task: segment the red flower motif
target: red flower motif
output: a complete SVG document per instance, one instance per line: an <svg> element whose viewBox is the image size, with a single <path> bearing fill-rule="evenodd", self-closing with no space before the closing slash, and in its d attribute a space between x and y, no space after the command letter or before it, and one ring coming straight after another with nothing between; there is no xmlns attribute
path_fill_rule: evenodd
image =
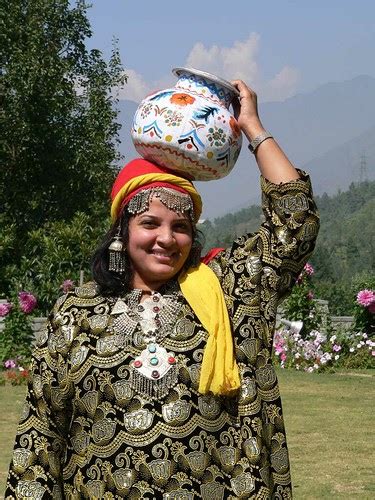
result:
<svg viewBox="0 0 375 500"><path fill-rule="evenodd" d="M231 115L229 122L229 124L233 133L234 137L237 138L241 135L241 130L236 119L232 116Z"/></svg>
<svg viewBox="0 0 375 500"><path fill-rule="evenodd" d="M195 98L185 93L174 93L170 98L170 102L177 105L181 106L185 106L193 104L195 102Z"/></svg>

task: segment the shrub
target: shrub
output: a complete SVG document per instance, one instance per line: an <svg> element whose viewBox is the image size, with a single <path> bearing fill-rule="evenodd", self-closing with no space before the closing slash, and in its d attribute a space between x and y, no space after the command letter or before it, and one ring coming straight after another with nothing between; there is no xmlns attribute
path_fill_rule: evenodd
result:
<svg viewBox="0 0 375 500"><path fill-rule="evenodd" d="M365 332L370 336L375 335L375 277L370 276L365 278L359 278L353 282L353 294L356 298L353 308L353 312L355 323L355 327L360 331Z"/></svg>
<svg viewBox="0 0 375 500"><path fill-rule="evenodd" d="M314 293L311 281L314 273L314 269L311 264L307 263L298 277L295 285L289 297L283 302L282 306L283 316L289 320L296 321L302 321L304 326L301 334L303 337L313 330L318 329L321 322L321 317L318 312L317 307L314 301Z"/></svg>
<svg viewBox="0 0 375 500"><path fill-rule="evenodd" d="M101 217L99 223L94 226L91 222L92 218L82 213L77 213L71 221L55 221L47 223L41 228L30 232L27 245L19 266L9 267L8 271L14 288L19 288L20 284L34 290L38 297L39 307L44 314L48 313L58 294L60 284L68 278L78 284L80 277L80 271L84 271L85 281L90 278L90 261L98 242L104 236L109 222Z"/></svg>
<svg viewBox="0 0 375 500"><path fill-rule="evenodd" d="M0 334L0 363L4 363L7 360L23 358L26 362L30 359L32 349L33 331L31 325L31 318L30 314L34 311L37 306L37 301L34 295L25 291L21 291L10 300L0 305L0 316L4 317L4 327Z"/></svg>

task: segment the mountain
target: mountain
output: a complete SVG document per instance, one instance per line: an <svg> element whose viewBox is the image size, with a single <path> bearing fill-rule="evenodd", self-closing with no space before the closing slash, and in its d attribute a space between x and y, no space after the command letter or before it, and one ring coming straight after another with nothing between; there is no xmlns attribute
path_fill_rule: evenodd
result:
<svg viewBox="0 0 375 500"><path fill-rule="evenodd" d="M375 180L375 125L364 133L357 137L348 141L342 145L334 148L319 157L317 157L303 165L303 169L309 172L313 172L314 190L315 194L321 194L325 192L329 194L335 193L339 190L346 189L352 181L369 180Z"/></svg>
<svg viewBox="0 0 375 500"><path fill-rule="evenodd" d="M351 80L326 84L309 93L299 94L282 102L263 103L259 106L261 119L265 127L270 130L295 165L307 170L311 175L316 193L328 192L333 193L340 189L346 189L352 180L359 180L361 156L365 154L369 180L375 178L375 79L368 76L359 76ZM254 158L247 149L245 140L238 162L230 175L221 180L208 182L197 182L197 186L202 196L204 203L203 217L212 218L260 202L259 173ZM119 106L122 129L120 133L120 150L125 157L124 162L137 156L130 137L131 123L138 104L130 101L120 101Z"/></svg>
<svg viewBox="0 0 375 500"><path fill-rule="evenodd" d="M302 165L334 148L339 146L360 135L375 124L375 79L368 76L358 76L352 80L322 85L312 92L305 94L300 94L278 103L264 103L260 109L262 121L266 127L270 129L292 160L298 165Z"/></svg>

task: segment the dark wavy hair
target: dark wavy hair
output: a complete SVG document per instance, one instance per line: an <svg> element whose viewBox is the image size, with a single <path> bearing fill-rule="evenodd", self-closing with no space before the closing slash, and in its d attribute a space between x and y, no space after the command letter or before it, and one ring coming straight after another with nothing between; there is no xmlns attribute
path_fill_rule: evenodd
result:
<svg viewBox="0 0 375 500"><path fill-rule="evenodd" d="M99 285L100 293L104 295L117 295L129 292L132 288L132 280L133 274L130 259L125 251L124 254L126 264L124 273L117 273L109 270L109 247L117 233L120 226L120 233L124 246L127 246L129 238L129 221L134 215L129 213L126 206L118 218L114 223L106 234L102 242L95 252L92 259L91 264L92 275L96 283ZM182 269L186 270L199 264L204 241L203 234L197 229L195 224L192 222L192 235L193 241L191 249Z"/></svg>

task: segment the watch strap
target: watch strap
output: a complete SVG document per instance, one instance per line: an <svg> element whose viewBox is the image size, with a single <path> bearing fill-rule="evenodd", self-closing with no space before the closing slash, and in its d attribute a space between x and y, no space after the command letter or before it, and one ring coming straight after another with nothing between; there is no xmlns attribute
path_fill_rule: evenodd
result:
<svg viewBox="0 0 375 500"><path fill-rule="evenodd" d="M267 139L272 138L274 137L268 132L264 132L256 137L251 141L250 142L248 146L249 150L254 154L255 154L256 150L262 142L263 142Z"/></svg>

